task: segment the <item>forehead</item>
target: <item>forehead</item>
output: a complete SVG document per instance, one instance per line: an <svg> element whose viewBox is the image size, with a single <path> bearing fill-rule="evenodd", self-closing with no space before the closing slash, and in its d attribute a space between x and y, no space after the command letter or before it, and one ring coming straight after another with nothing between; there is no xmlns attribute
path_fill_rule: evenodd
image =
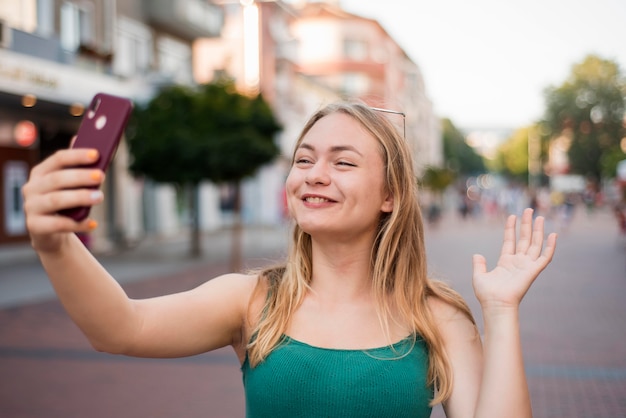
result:
<svg viewBox="0 0 626 418"><path fill-rule="evenodd" d="M299 145L300 148L305 144L312 147L335 146L351 146L364 151L371 150L378 150L379 146L378 140L369 132L356 120L352 116L342 113L333 113L323 117L317 121L303 137Z"/></svg>

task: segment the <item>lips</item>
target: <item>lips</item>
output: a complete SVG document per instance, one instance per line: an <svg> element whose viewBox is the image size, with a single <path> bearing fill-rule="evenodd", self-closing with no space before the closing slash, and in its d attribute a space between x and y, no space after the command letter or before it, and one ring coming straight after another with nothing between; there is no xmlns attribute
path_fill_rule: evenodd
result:
<svg viewBox="0 0 626 418"><path fill-rule="evenodd" d="M336 202L335 201L326 197L317 195L306 195L304 196L303 196L302 200L308 203L315 204L320 204L325 203Z"/></svg>

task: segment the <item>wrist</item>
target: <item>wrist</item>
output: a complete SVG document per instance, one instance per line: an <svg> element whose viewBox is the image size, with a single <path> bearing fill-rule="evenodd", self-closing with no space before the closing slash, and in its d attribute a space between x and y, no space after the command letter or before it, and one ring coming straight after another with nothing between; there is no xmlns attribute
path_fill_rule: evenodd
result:
<svg viewBox="0 0 626 418"><path fill-rule="evenodd" d="M501 304L495 304L481 305L482 309L482 314L484 322L493 322L497 323L500 322L517 321L519 318L519 305Z"/></svg>
<svg viewBox="0 0 626 418"><path fill-rule="evenodd" d="M58 234L53 237L46 236L42 237L31 236L31 246L40 257L57 257L62 254L64 250L69 244L73 233L64 233L62 234Z"/></svg>

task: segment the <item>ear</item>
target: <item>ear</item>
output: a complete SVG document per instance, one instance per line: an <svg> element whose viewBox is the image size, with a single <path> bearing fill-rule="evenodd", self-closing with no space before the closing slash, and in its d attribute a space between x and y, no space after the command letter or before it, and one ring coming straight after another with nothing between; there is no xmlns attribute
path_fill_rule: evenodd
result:
<svg viewBox="0 0 626 418"><path fill-rule="evenodd" d="M381 207L381 211L387 213L389 213L393 211L394 205L394 200L393 195L389 194L385 199Z"/></svg>

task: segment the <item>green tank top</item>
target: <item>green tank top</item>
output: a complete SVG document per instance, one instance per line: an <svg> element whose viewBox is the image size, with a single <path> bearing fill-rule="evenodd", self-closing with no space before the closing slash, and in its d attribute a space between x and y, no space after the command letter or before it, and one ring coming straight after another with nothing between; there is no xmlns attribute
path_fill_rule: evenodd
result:
<svg viewBox="0 0 626 418"><path fill-rule="evenodd" d="M348 418L352 417L395 418L409 417L416 418L430 417L431 409L428 405L434 394L432 387L427 384L428 353L424 340L408 337L392 346L364 350L332 349L315 347L285 336L282 341L261 364L251 368L247 358L241 367L246 399L246 417L251 418L266 418L335 417Z"/></svg>

